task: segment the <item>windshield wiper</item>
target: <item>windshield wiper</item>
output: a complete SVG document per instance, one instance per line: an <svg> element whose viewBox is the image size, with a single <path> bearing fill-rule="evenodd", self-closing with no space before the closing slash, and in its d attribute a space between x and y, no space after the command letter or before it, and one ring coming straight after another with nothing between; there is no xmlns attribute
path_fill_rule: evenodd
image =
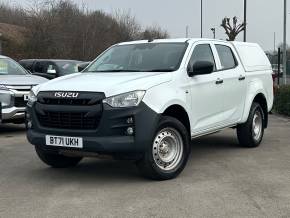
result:
<svg viewBox="0 0 290 218"><path fill-rule="evenodd" d="M107 73L114 72L172 72L175 70L171 69L158 69L142 70L127 70L129 69L125 70L121 69L122 70L108 70L92 71L86 71L83 73L88 72L86 73L99 72L103 72Z"/></svg>
<svg viewBox="0 0 290 218"><path fill-rule="evenodd" d="M145 72L172 72L175 70L171 69L152 69L144 71Z"/></svg>
<svg viewBox="0 0 290 218"><path fill-rule="evenodd" d="M112 72L140 72L140 70L104 70L100 71L85 71L88 72L109 72L107 73Z"/></svg>

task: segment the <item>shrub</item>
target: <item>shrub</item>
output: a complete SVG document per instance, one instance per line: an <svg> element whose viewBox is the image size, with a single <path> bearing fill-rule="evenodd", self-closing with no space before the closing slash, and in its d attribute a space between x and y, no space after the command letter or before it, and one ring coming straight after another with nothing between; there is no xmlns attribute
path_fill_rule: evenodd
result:
<svg viewBox="0 0 290 218"><path fill-rule="evenodd" d="M282 86L276 91L274 103L274 111L275 111L281 114L285 115L290 116L290 85L284 85L286 86Z"/></svg>

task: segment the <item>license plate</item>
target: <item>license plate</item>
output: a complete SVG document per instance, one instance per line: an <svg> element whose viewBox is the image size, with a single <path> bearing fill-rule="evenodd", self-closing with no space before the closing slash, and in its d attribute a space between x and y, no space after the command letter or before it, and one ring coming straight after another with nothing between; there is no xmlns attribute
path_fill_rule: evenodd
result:
<svg viewBox="0 0 290 218"><path fill-rule="evenodd" d="M24 101L28 101L28 95L24 95Z"/></svg>
<svg viewBox="0 0 290 218"><path fill-rule="evenodd" d="M78 148L83 148L83 140L82 138L74 137L56 136L46 135L46 145L53 146L61 147Z"/></svg>

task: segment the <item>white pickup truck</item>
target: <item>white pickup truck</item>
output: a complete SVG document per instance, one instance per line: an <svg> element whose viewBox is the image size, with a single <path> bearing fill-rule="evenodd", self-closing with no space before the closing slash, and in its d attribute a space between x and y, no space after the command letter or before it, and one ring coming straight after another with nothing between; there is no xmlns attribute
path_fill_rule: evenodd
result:
<svg viewBox="0 0 290 218"><path fill-rule="evenodd" d="M27 138L35 147L38 155L42 161L53 167L68 167L76 165L83 157L99 155L110 155L116 158L128 158L136 160L137 166L145 176L155 179L162 180L174 178L182 171L185 166L190 153L190 139L217 132L228 127L236 128L239 142L243 147L256 147L261 143L265 129L268 124L268 112L272 109L273 99L273 86L271 65L260 46L252 43L230 42L208 39L167 39L163 40L125 42L112 46L95 59L83 72L59 78L33 88L29 96L27 120Z"/></svg>

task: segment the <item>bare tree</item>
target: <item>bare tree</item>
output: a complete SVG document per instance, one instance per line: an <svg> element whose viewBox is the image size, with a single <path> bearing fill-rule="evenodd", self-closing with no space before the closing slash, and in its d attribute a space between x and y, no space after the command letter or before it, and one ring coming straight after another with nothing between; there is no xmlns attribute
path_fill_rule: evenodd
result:
<svg viewBox="0 0 290 218"><path fill-rule="evenodd" d="M159 26L155 25L151 27L147 27L144 31L143 33L142 31L140 38L143 39L153 40L154 39L160 39L169 38L169 35L167 31L163 31Z"/></svg>
<svg viewBox="0 0 290 218"><path fill-rule="evenodd" d="M68 59L91 60L111 45L119 42L147 38L168 38L168 33L157 26L148 27L144 31L129 11L116 11L113 15L105 13L99 10L93 11L88 10L84 4L80 6L74 3L70 0L30 0L30 4L25 10L20 8L14 8L7 5L0 5L0 23L2 22L22 27L26 30L25 33L24 52L20 58L55 58ZM13 54L12 43L6 44L5 50ZM11 16L15 18L12 21L10 18Z"/></svg>
<svg viewBox="0 0 290 218"><path fill-rule="evenodd" d="M234 41L239 33L245 30L245 25L244 23L238 24L238 19L235 15L232 20L233 20L233 24L230 23L230 21L231 19L226 17L222 20L222 24L221 25L224 29L226 34L228 37L227 41Z"/></svg>
<svg viewBox="0 0 290 218"><path fill-rule="evenodd" d="M123 41L127 41L136 39L141 30L141 28L139 24L137 22L135 17L131 15L130 9L129 11L116 10L114 13L114 18L117 22L120 28L120 37L122 40Z"/></svg>

